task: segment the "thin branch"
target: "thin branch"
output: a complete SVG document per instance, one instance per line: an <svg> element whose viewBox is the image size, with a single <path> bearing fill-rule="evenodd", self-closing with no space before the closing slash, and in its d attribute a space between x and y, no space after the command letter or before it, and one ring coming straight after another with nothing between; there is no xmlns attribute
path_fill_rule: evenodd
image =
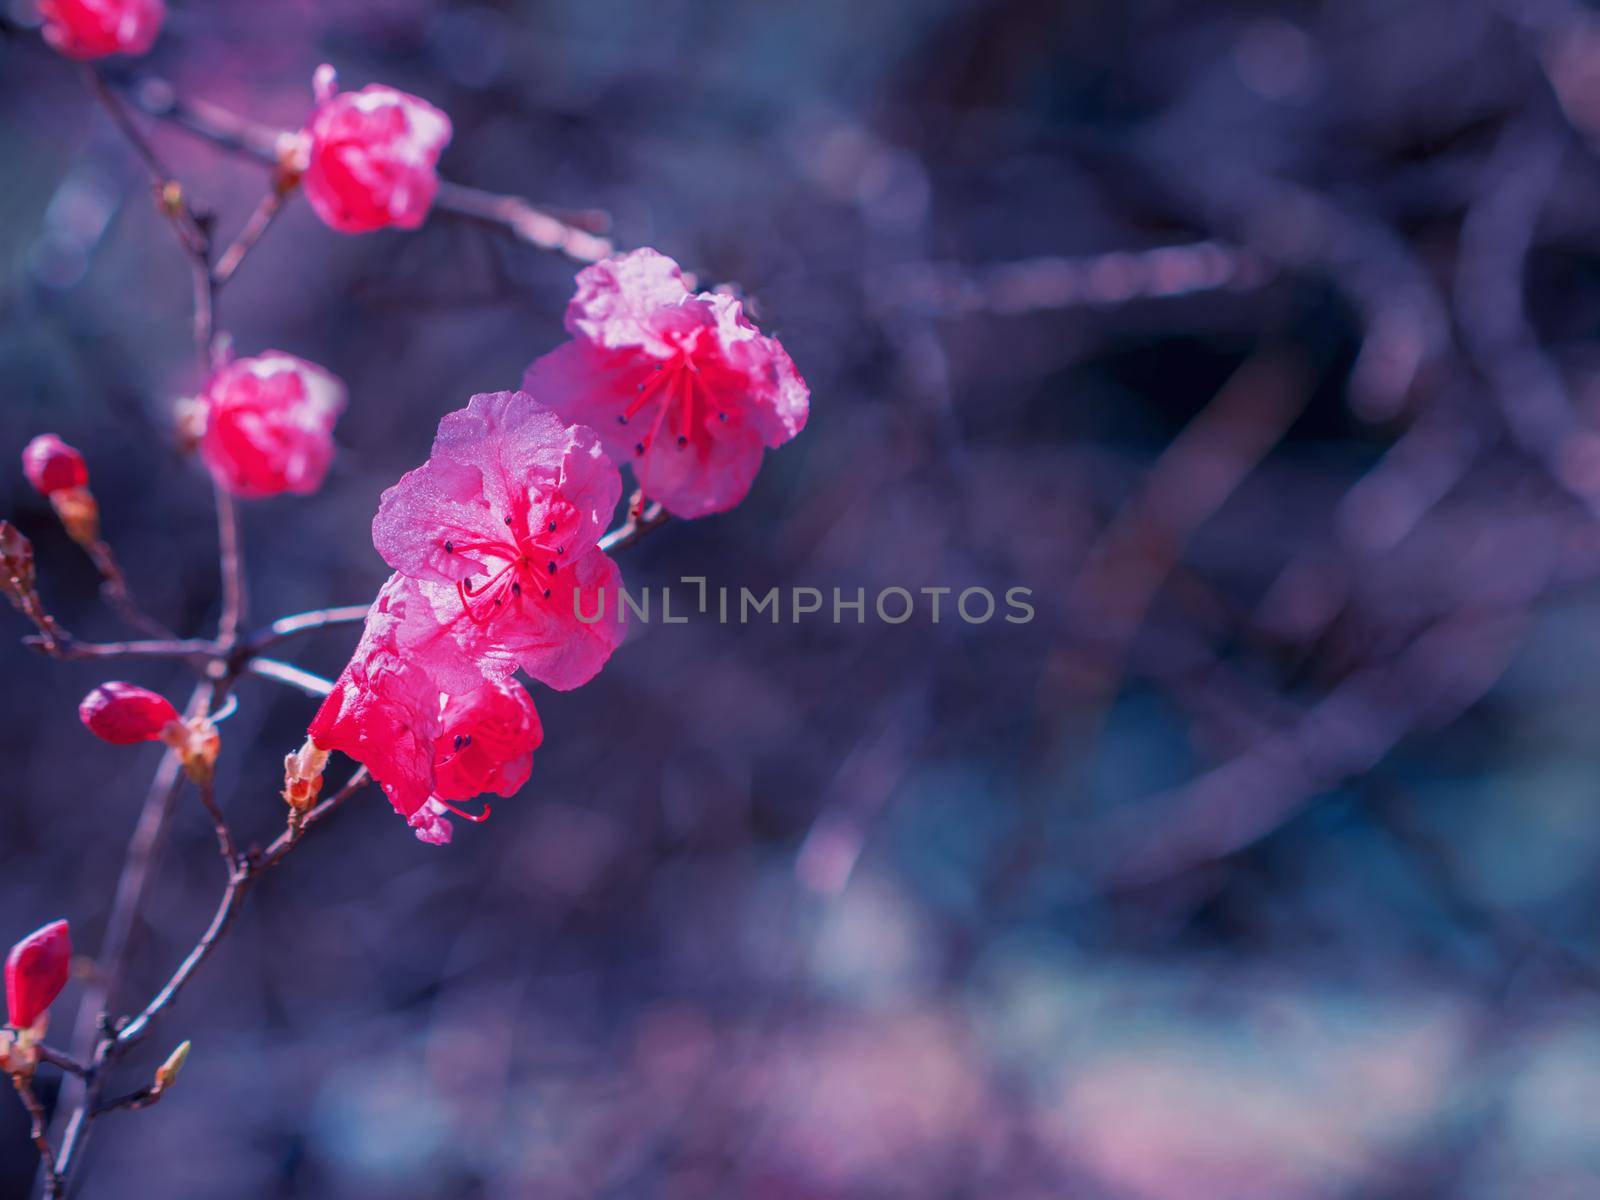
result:
<svg viewBox="0 0 1600 1200"><path fill-rule="evenodd" d="M46 1177L46 1197L53 1197L59 1194L61 1178L57 1165L57 1159L47 1134L48 1119L44 1109L33 1090L31 1080L22 1074L13 1074L10 1079L31 1120L30 1136L38 1150Z"/></svg>
<svg viewBox="0 0 1600 1200"><path fill-rule="evenodd" d="M237 868L238 857L230 827L216 799L214 782L208 782L197 787L201 801L212 821L216 834L220 853L230 873Z"/></svg>
<svg viewBox="0 0 1600 1200"><path fill-rule="evenodd" d="M630 502L628 517L624 523L606 534L599 540L598 547L602 552L612 552L634 544L651 531L666 523L671 518L659 502L646 504L642 491L635 493Z"/></svg>
<svg viewBox="0 0 1600 1200"><path fill-rule="evenodd" d="M606 258L616 251L615 242L595 232L609 223L604 213L559 216L520 197L493 193L443 180L434 201L435 211L503 229L518 240L586 264ZM279 148L292 134L255 123L205 102L180 99L165 80L146 78L122 85L134 104L149 115L170 123L223 150L272 166L279 162Z"/></svg>
<svg viewBox="0 0 1600 1200"><path fill-rule="evenodd" d="M331 626L362 623L370 611L370 604L326 608L300 613L278 619L268 626L251 634L241 644L253 654L290 638Z"/></svg>
<svg viewBox="0 0 1600 1200"><path fill-rule="evenodd" d="M336 812L348 800L373 780L365 766L357 769L339 791L325 799L304 816L292 821L288 828L256 859L257 869L266 869L276 865L295 846L308 830Z"/></svg>
<svg viewBox="0 0 1600 1200"><path fill-rule="evenodd" d="M202 639L169 639L116 642L85 642L59 635L53 644L38 634L24 638L24 644L51 658L68 661L144 658L185 659L199 666L209 665L223 655L217 643Z"/></svg>
<svg viewBox="0 0 1600 1200"><path fill-rule="evenodd" d="M213 285L217 288L224 286L233 276L249 252L259 241L283 209L290 191L276 182L265 195L238 236L220 256L212 273Z"/></svg>
<svg viewBox="0 0 1600 1200"><path fill-rule="evenodd" d="M213 951L236 917L245 898L257 880L286 857L309 828L323 820L370 781L364 767L337 793L311 811L296 827L283 833L266 851L237 863L209 926L166 984L139 1014L121 1028L114 1037L115 1052L120 1053L144 1037L157 1017L178 998L182 990Z"/></svg>
<svg viewBox="0 0 1600 1200"><path fill-rule="evenodd" d="M217 639L219 645L231 650L237 641L239 629L246 614L246 589L243 558L239 535L237 511L231 494L219 485L215 489L220 554L223 604Z"/></svg>
<svg viewBox="0 0 1600 1200"><path fill-rule="evenodd" d="M535 207L520 197L492 193L442 180L435 201L435 210L504 229L517 239L542 249L560 253L576 262L590 264L609 257L617 249L614 242Z"/></svg>
<svg viewBox="0 0 1600 1200"><path fill-rule="evenodd" d="M249 674L283 683L313 697L324 697L333 690L333 683L325 678L287 663L272 658L252 657L244 668Z"/></svg>
<svg viewBox="0 0 1600 1200"><path fill-rule="evenodd" d="M127 585L125 577L108 543L99 538L84 548L104 580L101 589L103 599L127 624L153 638L171 638L175 636L171 630L145 612L137 603Z"/></svg>
<svg viewBox="0 0 1600 1200"><path fill-rule="evenodd" d="M87 1066L65 1053L43 1044L36 1044L35 1049L41 1061L46 1062L69 1074L84 1078L88 1071Z"/></svg>
<svg viewBox="0 0 1600 1200"><path fill-rule="evenodd" d="M165 1096L166 1089L147 1086L136 1091L102 1103L95 1108L92 1115L96 1119L113 1112L125 1110L134 1111L154 1106Z"/></svg>
<svg viewBox="0 0 1600 1200"><path fill-rule="evenodd" d="M204 254L210 238L199 220L184 200L180 189L149 142L133 122L119 96L113 91L99 71L92 66L84 66L83 75L90 92L101 104L127 142L144 164L155 188L161 210L169 219L185 251L191 258Z"/></svg>

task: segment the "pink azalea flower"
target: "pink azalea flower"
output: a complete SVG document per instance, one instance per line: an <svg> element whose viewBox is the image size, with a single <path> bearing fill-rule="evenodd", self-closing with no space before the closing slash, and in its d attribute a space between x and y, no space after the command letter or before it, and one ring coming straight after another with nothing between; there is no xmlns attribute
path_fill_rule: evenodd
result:
<svg viewBox="0 0 1600 1200"><path fill-rule="evenodd" d="M200 439L200 453L217 482L233 494L245 498L261 498L286 492L313 493L322 483L333 457L332 429L347 400L344 386L335 376L314 364L276 350L237 360L218 370L209 381L198 405L204 431Z"/></svg>
<svg viewBox="0 0 1600 1200"><path fill-rule="evenodd" d="M405 636L420 639L437 672L459 674L463 668L504 678L520 667L535 679L563 691L592 679L622 638L621 623L613 619L582 621L602 610L601 589L614 618L621 577L613 561L595 546L620 497L621 481L591 429L570 426L522 392L474 395L466 408L447 414L441 421L429 460L384 493L373 527L374 544L389 565L418 584L433 613L435 626L411 624ZM458 661L452 665L444 651L445 640L455 643Z"/></svg>
<svg viewBox="0 0 1600 1200"><path fill-rule="evenodd" d="M359 647L309 726L310 739L320 750L339 750L365 765L421 840L442 844L451 840L450 813L478 822L488 817L487 806L480 815L463 812L456 803L489 792L510 797L528 780L533 751L542 741L542 726L527 691L511 680L474 678L468 691L452 696L430 669L429 638L433 612L414 581L396 573L384 586L369 614Z"/></svg>
<svg viewBox="0 0 1600 1200"><path fill-rule="evenodd" d="M510 798L527 782L531 772L533 751L542 743L543 729L533 702L525 688L511 680L488 680L479 690L467 696L448 697L440 715L441 731L434 745L434 796L442 801L463 801L488 793Z"/></svg>
<svg viewBox="0 0 1600 1200"><path fill-rule="evenodd" d="M38 10L43 22L43 35L48 44L65 56L81 60L95 59L116 54L142 55L151 48L160 30L165 14L164 0L39 0Z"/></svg>
<svg viewBox="0 0 1600 1200"><path fill-rule="evenodd" d="M364 765L382 786L396 810L409 819L425 806L433 789L434 744L440 732L441 686L427 667L425 656L411 652L402 642L401 631L409 623L427 623L429 610L412 581L396 574L384 585L368 615L363 634L351 659L313 719L308 732L312 741L322 750L339 750Z"/></svg>
<svg viewBox="0 0 1600 1200"><path fill-rule="evenodd" d="M370 85L356 92L338 92L333 68L324 64L315 75L316 105L304 134L306 165L301 182L308 200L319 217L336 232L363 233L389 227L415 229L425 221L438 188L437 161L452 135L450 118L423 99L383 85Z"/></svg>
<svg viewBox="0 0 1600 1200"><path fill-rule="evenodd" d="M577 277L577 290L565 317L571 340L529 365L523 388L571 422L592 426L616 461L630 461L643 491L677 516L691 518L727 510L746 497L767 447L778 447L801 432L808 416L809 390L777 339L763 335L744 315L740 301L726 295L690 292L675 261L651 249L640 249L585 268Z"/></svg>

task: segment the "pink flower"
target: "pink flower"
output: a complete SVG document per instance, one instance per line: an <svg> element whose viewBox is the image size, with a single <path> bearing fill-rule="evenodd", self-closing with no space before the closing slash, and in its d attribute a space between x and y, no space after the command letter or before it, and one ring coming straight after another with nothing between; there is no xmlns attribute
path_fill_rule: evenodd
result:
<svg viewBox="0 0 1600 1200"><path fill-rule="evenodd" d="M20 1030L31 1029L61 993L69 977L72 951L68 922L59 920L37 930L12 948L4 965L9 1024Z"/></svg>
<svg viewBox="0 0 1600 1200"><path fill-rule="evenodd" d="M38 10L43 22L43 37L54 49L68 57L81 60L94 59L116 54L142 55L152 47L165 16L164 0L39 0Z"/></svg>
<svg viewBox="0 0 1600 1200"><path fill-rule="evenodd" d="M441 421L429 460L384 493L373 527L374 545L393 569L416 582L432 610L436 626L409 624L404 636L424 639L415 652L427 655L436 673L455 675L446 688L459 694L462 668L504 678L520 667L535 679L561 691L592 679L621 640L622 627L615 619L580 621L578 611L592 617L601 610L600 589L608 590L614 615L621 573L596 544L620 497L620 479L591 430L568 425L523 392L474 395L466 408L447 414ZM445 650L453 642L456 662Z"/></svg>
<svg viewBox="0 0 1600 1200"><path fill-rule="evenodd" d="M510 797L529 779L533 751L542 741L542 727L528 692L513 680L476 678L463 694L450 695L430 671L427 647L432 611L413 580L397 574L381 590L354 656L314 718L308 734L320 750L340 750L365 765L422 840L440 844L450 841L449 812L475 822L488 818L488 807L476 815L463 812L456 804L487 792Z"/></svg>
<svg viewBox="0 0 1600 1200"><path fill-rule="evenodd" d="M446 699L440 717L441 730L434 747L434 797L446 801L463 801L489 792L510 798L527 782L531 771L533 751L542 743L543 729L531 697L521 685L511 680L489 680L474 694Z"/></svg>
<svg viewBox="0 0 1600 1200"><path fill-rule="evenodd" d="M642 490L677 516L691 518L727 510L746 497L767 447L777 447L800 433L808 416L809 390L778 340L764 335L745 317L740 301L726 295L690 292L675 261L651 249L642 249L584 268L565 318L571 340L529 365L522 387L571 422L592 426L616 461L631 461Z"/></svg>
<svg viewBox="0 0 1600 1200"><path fill-rule="evenodd" d="M326 64L315 73L316 105L304 135L307 158L302 180L306 197L319 217L332 228L342 233L364 233L392 226L414 230L424 222L438 189L437 160L453 134L449 117L424 100L386 86L370 85L356 92L337 93L334 69Z"/></svg>
<svg viewBox="0 0 1600 1200"><path fill-rule="evenodd" d="M164 739L170 726L180 719L172 703L159 694L126 682L112 681L99 685L86 695L79 705L80 721L96 736L114 745L128 745Z"/></svg>
<svg viewBox="0 0 1600 1200"><path fill-rule="evenodd" d="M198 404L204 431L200 439L200 453L219 485L241 498L261 498L286 492L313 493L322 483L333 457L332 429L345 404L345 387L336 377L314 364L276 350L235 361L213 374Z"/></svg>
<svg viewBox="0 0 1600 1200"><path fill-rule="evenodd" d="M409 819L426 805L433 788L434 744L440 732L441 689L422 657L403 648L399 635L408 622L429 621L429 610L413 582L397 574L384 585L368 615L363 635L350 661L317 712L309 728L309 737L321 750L339 750L364 765L384 789L395 809Z"/></svg>
<svg viewBox="0 0 1600 1200"><path fill-rule="evenodd" d="M86 487L89 480L87 466L80 452L54 434L42 434L32 439L21 454L24 474L35 489L47 497L59 491Z"/></svg>

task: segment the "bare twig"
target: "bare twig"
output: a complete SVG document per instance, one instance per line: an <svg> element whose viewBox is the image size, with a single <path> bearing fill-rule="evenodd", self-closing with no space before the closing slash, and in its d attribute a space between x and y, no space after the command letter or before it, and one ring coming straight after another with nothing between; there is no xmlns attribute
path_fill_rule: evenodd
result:
<svg viewBox="0 0 1600 1200"><path fill-rule="evenodd" d="M598 541L598 549L608 553L634 544L647 534L667 522L671 518L659 502L647 503L642 490L635 492L630 501L628 515L624 523L606 534Z"/></svg>
<svg viewBox="0 0 1600 1200"><path fill-rule="evenodd" d="M79 641L59 632L53 644L41 635L30 636L24 639L25 644L49 657L65 661L145 658L185 659L202 668L221 657L222 652L216 643L202 639L167 639L96 643Z"/></svg>
<svg viewBox="0 0 1600 1200"><path fill-rule="evenodd" d="M242 645L252 653L256 653L294 637L330 626L363 623L371 607L363 604L328 608L300 613L278 619L268 626L253 633L244 639Z"/></svg>
<svg viewBox="0 0 1600 1200"><path fill-rule="evenodd" d="M223 603L217 641L226 650L232 650L237 640L240 626L246 614L246 588L242 550L239 536L237 512L232 496L222 486L215 486L220 556Z"/></svg>
<svg viewBox="0 0 1600 1200"><path fill-rule="evenodd" d="M236 868L238 857L230 828L222 811L216 800L214 782L208 782L197 786L201 802L212 821L217 836L219 851L230 873Z"/></svg>
<svg viewBox="0 0 1600 1200"><path fill-rule="evenodd" d="M33 1090L30 1078L19 1073L11 1075L12 1083L31 1119L30 1136L38 1150L46 1180L46 1196L54 1196L58 1194L61 1182L56 1156L47 1135L48 1119L43 1107Z"/></svg>
<svg viewBox="0 0 1600 1200"><path fill-rule="evenodd" d="M290 192L275 183L265 195L238 236L220 256L212 273L213 285L219 289L230 280L252 248L256 245L282 210Z"/></svg>
<svg viewBox="0 0 1600 1200"><path fill-rule="evenodd" d="M256 657L248 661L246 668L249 674L283 683L313 697L324 697L332 691L333 683L323 677L275 659Z"/></svg>
<svg viewBox="0 0 1600 1200"><path fill-rule="evenodd" d="M141 1012L119 1030L113 1039L116 1052L121 1052L141 1039L164 1010L174 1002L198 969L210 955L237 915L243 901L256 881L269 870L279 864L302 838L306 830L323 820L371 780L365 769L360 769L340 791L319 805L298 824L294 832L286 831L265 851L237 861L209 926L169 980Z"/></svg>
<svg viewBox="0 0 1600 1200"><path fill-rule="evenodd" d="M105 601L126 623L153 638L171 638L175 636L171 630L145 612L137 603L127 585L125 577L108 543L99 538L84 548L103 579L101 591Z"/></svg>
<svg viewBox="0 0 1600 1200"><path fill-rule="evenodd" d="M35 1049L41 1061L46 1062L69 1074L82 1077L87 1073L88 1068L76 1059L65 1053L43 1044L37 1044Z"/></svg>

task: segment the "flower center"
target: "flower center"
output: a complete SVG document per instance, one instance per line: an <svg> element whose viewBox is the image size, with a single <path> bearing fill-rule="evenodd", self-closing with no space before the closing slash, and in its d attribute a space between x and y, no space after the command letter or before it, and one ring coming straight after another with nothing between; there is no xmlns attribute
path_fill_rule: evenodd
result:
<svg viewBox="0 0 1600 1200"><path fill-rule="evenodd" d="M618 424L626 425L653 403L656 407L649 431L635 444L634 452L637 457L654 445L672 410L676 408L676 445L680 450L686 448L702 427L697 419L709 410L704 379L695 355L699 329L677 341L672 357L656 363L648 370L644 379L635 386L635 395L618 418ZM728 420L726 412L718 411L718 421Z"/></svg>
<svg viewBox="0 0 1600 1200"><path fill-rule="evenodd" d="M490 560L487 578L475 583L477 576L457 582L456 588L465 614L475 625L482 627L506 611L523 611L524 603L551 600L560 559L566 552L566 545L553 538L559 528L558 520L550 518L540 537L534 537L525 524L507 540L502 539L461 542L446 540L443 544L446 553L452 555L462 553L482 555ZM509 530L513 523L508 515L503 519Z"/></svg>

